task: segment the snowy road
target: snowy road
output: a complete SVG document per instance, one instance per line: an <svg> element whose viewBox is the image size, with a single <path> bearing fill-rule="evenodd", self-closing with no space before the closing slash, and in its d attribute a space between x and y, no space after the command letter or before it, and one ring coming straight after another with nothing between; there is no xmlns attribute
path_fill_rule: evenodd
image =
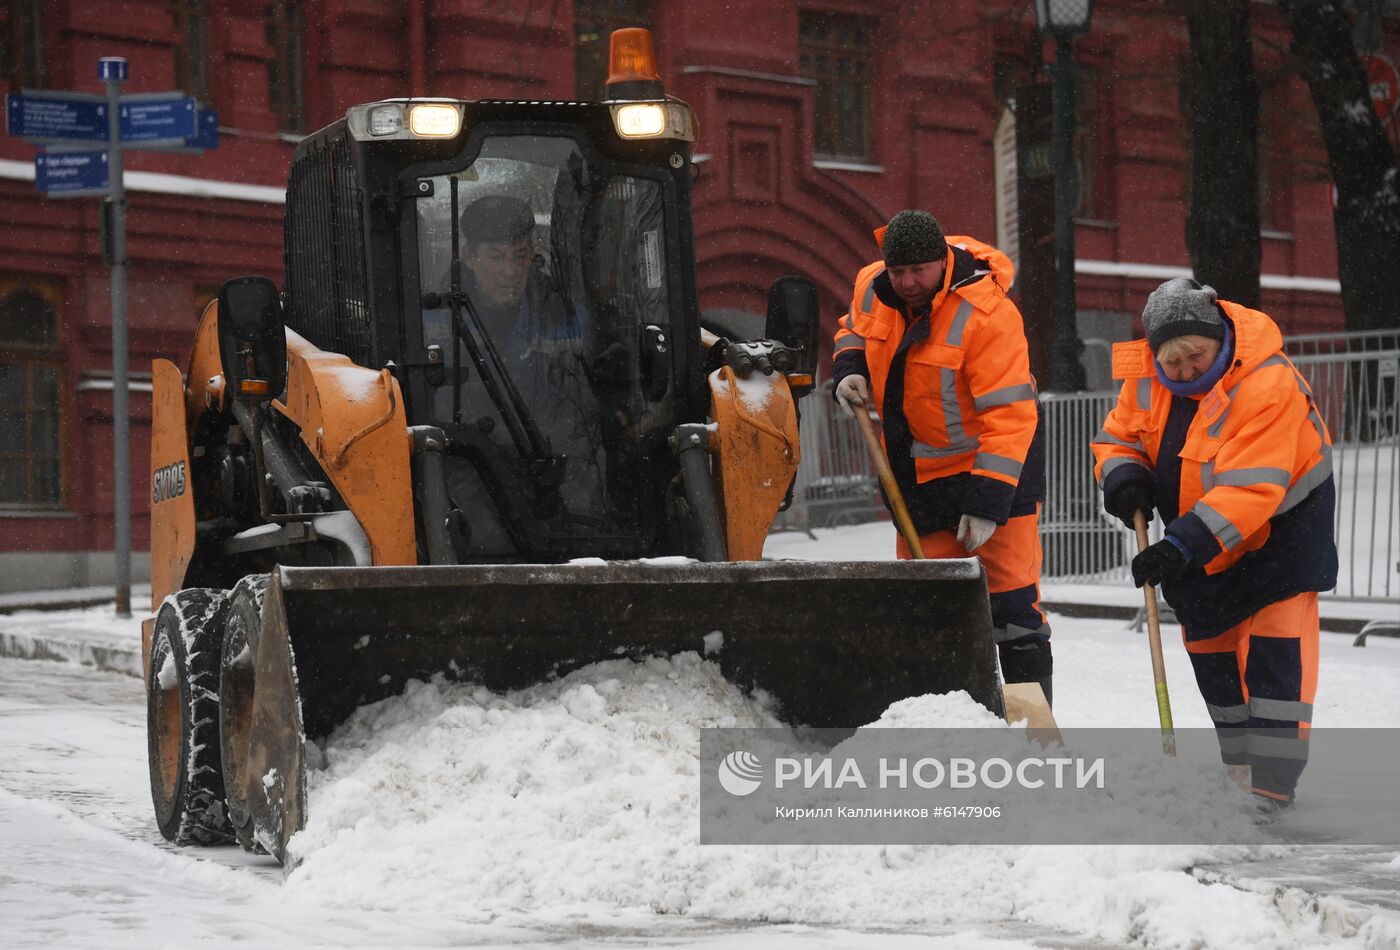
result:
<svg viewBox="0 0 1400 950"><path fill-rule="evenodd" d="M92 947L226 945L345 947L419 946L952 947L1394 947L1400 944L1400 854L1381 848L1105 847L700 847L694 829L694 723L739 724L762 713L697 661L601 664L536 689L502 697L463 687L423 687L359 715L332 751L333 765L315 790L306 861L294 876L234 848L173 849L160 838L150 817L142 688L138 679L67 663L0 658L0 947ZM1156 725L1145 641L1118 622L1056 618L1057 711L1063 726ZM1381 641L1359 651L1344 636L1324 635L1317 719L1326 725L1400 724L1400 644ZM128 641L135 628L90 611L0 618L0 632L87 627ZM1168 632L1167 660L1178 726L1207 724L1183 651ZM824 540L857 558L873 536L852 529Z"/></svg>
<svg viewBox="0 0 1400 950"><path fill-rule="evenodd" d="M463 906L459 914L364 910L285 896L280 868L233 847L182 850L165 844L152 824L146 771L144 701L139 679L70 664L0 658L0 945L9 948L179 947L248 943L260 947L616 946L661 944L671 946L868 947L870 936L841 930L657 917L636 912L530 915ZM955 947L961 943L941 936L888 934L881 943L895 947ZM1022 947L1032 945L1012 939L988 939L986 946ZM1013 922L1001 928L1008 933L1044 931ZM966 928L948 928L947 934L967 934ZM1071 946L1070 940L1040 945Z"/></svg>

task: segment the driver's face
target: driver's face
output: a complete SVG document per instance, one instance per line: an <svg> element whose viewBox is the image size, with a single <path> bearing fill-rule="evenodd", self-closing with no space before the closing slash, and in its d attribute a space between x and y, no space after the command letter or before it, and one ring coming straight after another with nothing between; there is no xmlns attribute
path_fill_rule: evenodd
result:
<svg viewBox="0 0 1400 950"><path fill-rule="evenodd" d="M463 263L473 274L479 292L487 305L495 307L514 306L523 295L533 255L532 242L528 238L515 241L469 243L464 246Z"/></svg>

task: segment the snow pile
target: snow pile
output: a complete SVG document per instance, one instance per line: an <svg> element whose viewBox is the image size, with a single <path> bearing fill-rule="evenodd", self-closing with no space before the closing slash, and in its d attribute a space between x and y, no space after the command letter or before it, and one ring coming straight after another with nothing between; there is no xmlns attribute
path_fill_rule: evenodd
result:
<svg viewBox="0 0 1400 950"><path fill-rule="evenodd" d="M866 728L914 729L919 728L1005 728L1006 723L989 710L974 701L965 690L947 694L932 694L907 698L891 705L876 722L869 724Z"/></svg>
<svg viewBox="0 0 1400 950"><path fill-rule="evenodd" d="M1356 936L1358 926L1319 914L1302 921L1268 893L1251 893L1182 872L1199 862L1243 859L1259 849L1210 847L700 846L697 816L698 727L778 727L768 709L721 678L717 666L692 653L662 660L601 662L556 681L505 695L445 681L411 684L403 695L362 709L325 745L323 769L310 774L309 824L290 844L300 863L287 880L284 897L355 907L446 912L493 921L542 916L601 921L658 914L907 930L1013 919L1111 941L1154 946L1292 946L1298 938ZM910 698L890 708L876 725L889 728L1004 725L962 694Z"/></svg>
<svg viewBox="0 0 1400 950"><path fill-rule="evenodd" d="M134 618L117 618L111 605L67 610L23 611L11 614L0 614L0 655L28 659L59 660L142 677L141 624L144 604L139 604ZM39 595L24 595L39 600ZM66 592L54 592L55 598Z"/></svg>
<svg viewBox="0 0 1400 950"><path fill-rule="evenodd" d="M500 911L591 903L679 912L689 909L696 861L698 726L763 727L779 725L769 713L721 677L717 666L691 653L665 659L609 661L588 667L560 680L502 696L474 686L441 682L411 684L403 696L360 709L323 750L327 768L310 776L308 825L290 844L303 863L288 881L288 890L386 908L429 901Z"/></svg>

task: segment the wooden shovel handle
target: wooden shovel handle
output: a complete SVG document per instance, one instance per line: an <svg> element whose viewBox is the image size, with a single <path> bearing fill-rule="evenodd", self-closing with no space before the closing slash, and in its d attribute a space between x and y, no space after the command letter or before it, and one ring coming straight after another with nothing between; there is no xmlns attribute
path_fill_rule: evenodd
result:
<svg viewBox="0 0 1400 950"><path fill-rule="evenodd" d="M887 498L890 502L896 524L904 538L914 559L926 559L920 539L910 517L901 492L896 482L871 420L871 412L864 403L849 402L866 445L867 450L876 469Z"/></svg>
<svg viewBox="0 0 1400 950"><path fill-rule="evenodd" d="M1160 618L1156 590L1152 584L1143 584L1144 604L1155 689L1164 751L1171 756L1175 756L1175 744L1174 729L1166 681L1160 629ZM1134 515L1134 524L1139 553L1147 549L1149 543L1145 516L1140 509Z"/></svg>

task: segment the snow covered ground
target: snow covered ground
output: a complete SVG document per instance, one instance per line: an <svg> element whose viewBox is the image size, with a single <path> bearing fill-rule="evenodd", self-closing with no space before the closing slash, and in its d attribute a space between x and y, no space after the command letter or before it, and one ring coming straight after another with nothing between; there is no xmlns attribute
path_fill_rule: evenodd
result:
<svg viewBox="0 0 1400 950"><path fill-rule="evenodd" d="M506 695L445 683L413 685L403 695L361 710L326 746L324 768L312 774L309 824L292 846L303 862L285 881L278 867L233 848L173 849L161 839L150 816L142 686L137 678L69 663L0 659L0 946L92 947L222 945L367 947L664 945L693 947L1081 947L1400 947L1400 853L1383 848L1107 847L701 847L698 843L697 727L774 724L764 707L735 689L697 656L666 660L600 663L556 681ZM1157 726L1146 640L1117 621L1055 618L1056 712L1062 726ZM1348 636L1324 634L1315 721L1320 725L1400 725L1400 642L1380 640L1355 650ZM11 654L60 639L89 645L50 652L91 662L94 644L117 655L139 648L139 626L98 609L0 617L0 644ZM770 557L888 559L892 527L872 525L771 538ZM1167 670L1177 726L1209 726L1175 628L1165 629Z"/></svg>

